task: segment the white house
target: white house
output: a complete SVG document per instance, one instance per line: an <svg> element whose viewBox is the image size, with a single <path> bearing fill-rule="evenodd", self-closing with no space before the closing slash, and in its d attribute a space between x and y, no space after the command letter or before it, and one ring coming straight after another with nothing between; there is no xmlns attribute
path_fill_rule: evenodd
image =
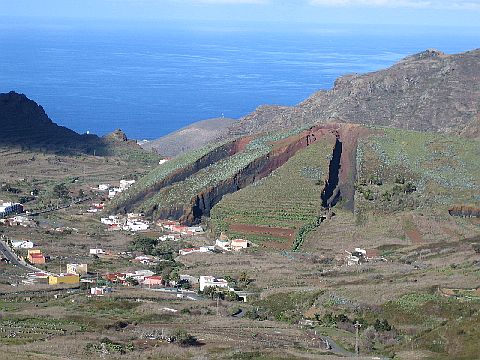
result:
<svg viewBox="0 0 480 360"><path fill-rule="evenodd" d="M199 288L201 292L202 291L207 287L213 287L228 288L228 281L224 279L218 279L212 276L200 276L199 284Z"/></svg>
<svg viewBox="0 0 480 360"><path fill-rule="evenodd" d="M30 249L34 247L34 243L30 241L12 241L12 247L15 249Z"/></svg>
<svg viewBox="0 0 480 360"><path fill-rule="evenodd" d="M110 287L105 287L105 286L103 287L92 287L90 290L90 294L96 296L102 296L106 294L110 293L114 290Z"/></svg>
<svg viewBox="0 0 480 360"><path fill-rule="evenodd" d="M99 186L98 184L98 189L102 191L106 191L112 186L109 184L100 184Z"/></svg>
<svg viewBox="0 0 480 360"><path fill-rule="evenodd" d="M67 264L67 273L72 274L80 275L84 275L88 273L88 265L86 264Z"/></svg>
<svg viewBox="0 0 480 360"><path fill-rule="evenodd" d="M109 190L108 196L110 199L116 196L117 194L122 192L122 189L115 187Z"/></svg>
<svg viewBox="0 0 480 360"><path fill-rule="evenodd" d="M102 249L97 248L93 249L90 249L89 252L90 255L98 255L105 254L105 251Z"/></svg>
<svg viewBox="0 0 480 360"><path fill-rule="evenodd" d="M249 247L249 243L247 240L243 239L232 239L230 245L233 251L238 251Z"/></svg>
<svg viewBox="0 0 480 360"><path fill-rule="evenodd" d="M187 255L193 253L205 253L213 251L216 248L213 246L200 246L202 247L188 248L179 250L179 254L182 255Z"/></svg>
<svg viewBox="0 0 480 360"><path fill-rule="evenodd" d="M123 226L123 230L129 231L133 231L133 232L137 231L141 231L148 230L149 228L149 224L145 222L139 221L127 221L125 225Z"/></svg>
<svg viewBox="0 0 480 360"><path fill-rule="evenodd" d="M125 219L124 218L117 215L111 215L106 218L101 218L101 223L105 224L106 225L122 225L125 223Z"/></svg>
<svg viewBox="0 0 480 360"><path fill-rule="evenodd" d="M159 165L161 165L169 161L169 159L163 158L165 159L161 159L159 162Z"/></svg>
<svg viewBox="0 0 480 360"><path fill-rule="evenodd" d="M128 188L136 182L135 180L120 180L120 187L121 191L128 189Z"/></svg>
<svg viewBox="0 0 480 360"><path fill-rule="evenodd" d="M225 240L217 239L215 243L215 245L222 249L222 250L227 251L231 251L231 244L229 240Z"/></svg>
<svg viewBox="0 0 480 360"><path fill-rule="evenodd" d="M150 270L137 270L133 273L127 273L125 274L125 278L132 278L138 281L139 282L143 282L145 278L146 277L153 276L154 274L154 272Z"/></svg>
<svg viewBox="0 0 480 360"><path fill-rule="evenodd" d="M163 242L164 241L176 241L180 238L174 234L166 234L168 235L163 235L158 238L158 240Z"/></svg>
<svg viewBox="0 0 480 360"><path fill-rule="evenodd" d="M24 206L19 203L5 202L0 205L0 217L6 216L15 213L22 213L23 211L23 207Z"/></svg>

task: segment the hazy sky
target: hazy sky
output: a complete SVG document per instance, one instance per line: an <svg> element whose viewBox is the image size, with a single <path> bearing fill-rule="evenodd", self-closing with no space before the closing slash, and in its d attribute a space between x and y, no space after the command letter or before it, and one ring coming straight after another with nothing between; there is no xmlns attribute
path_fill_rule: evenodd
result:
<svg viewBox="0 0 480 360"><path fill-rule="evenodd" d="M7 17L34 17L33 22L43 19L60 18L99 19L112 19L138 21L153 20L158 22L175 21L195 21L248 22L329 24L335 23L386 24L435 25L447 28L453 26L480 27L480 0L0 0L0 19Z"/></svg>

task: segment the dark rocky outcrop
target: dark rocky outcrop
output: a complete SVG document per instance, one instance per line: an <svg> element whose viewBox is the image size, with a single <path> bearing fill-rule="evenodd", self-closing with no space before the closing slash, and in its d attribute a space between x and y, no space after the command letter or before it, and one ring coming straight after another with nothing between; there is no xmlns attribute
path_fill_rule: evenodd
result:
<svg viewBox="0 0 480 360"><path fill-rule="evenodd" d="M478 207L467 205L454 205L456 206L452 206L449 210L449 214L452 216L465 217L476 217L480 218L480 208Z"/></svg>
<svg viewBox="0 0 480 360"><path fill-rule="evenodd" d="M108 144L95 135L81 135L65 127L60 126L54 123L47 115L42 107L22 94L17 93L12 91L12 92L0 94L0 145L5 146L18 146L24 149L40 150L42 151L62 153L75 153L79 152L93 154L103 154L108 152Z"/></svg>

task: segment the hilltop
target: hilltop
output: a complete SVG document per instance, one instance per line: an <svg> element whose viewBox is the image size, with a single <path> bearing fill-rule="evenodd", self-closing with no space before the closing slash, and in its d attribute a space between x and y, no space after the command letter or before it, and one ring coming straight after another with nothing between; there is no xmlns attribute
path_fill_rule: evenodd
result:
<svg viewBox="0 0 480 360"><path fill-rule="evenodd" d="M214 123L217 129L209 129L204 141L201 137L195 138L195 130L203 127L204 122L199 122L151 143L145 148L155 148L167 155L173 155L202 146L211 139L224 139L227 135L232 138L260 132L282 131L318 123L336 122L386 126L410 130L441 132L476 138L480 137L480 49L462 53L449 55L430 49L408 57L387 69L364 74L349 74L337 79L332 89L319 91L295 106L261 105L253 112L245 116L225 129L226 123ZM193 136L186 136L186 131L190 132ZM192 138L197 141L190 142Z"/></svg>
<svg viewBox="0 0 480 360"><path fill-rule="evenodd" d="M460 134L478 137L478 124L480 113L480 49L458 54L448 55L436 50L428 50L408 57L387 69L361 75L355 74L347 75L336 80L333 89L326 91L320 91L312 95L307 99L294 107L263 106L245 117L230 129L232 134L242 134L275 129L286 129L311 123L336 121L395 127L405 129L423 131L434 131L452 134Z"/></svg>
<svg viewBox="0 0 480 360"><path fill-rule="evenodd" d="M81 135L70 129L58 125L50 119L42 107L24 95L12 91L8 93L0 93L0 126L2 130L0 134L0 146L17 147L27 150L41 151L62 154L85 154L108 155L120 149L137 151L142 150L133 141L129 141L120 130L101 138L96 135L85 134Z"/></svg>
<svg viewBox="0 0 480 360"><path fill-rule="evenodd" d="M184 152L200 147L218 138L223 134L227 135L227 129L232 126L235 120L228 118L215 118L197 122L158 139L142 144L142 147L147 150L154 150L163 156L172 157Z"/></svg>

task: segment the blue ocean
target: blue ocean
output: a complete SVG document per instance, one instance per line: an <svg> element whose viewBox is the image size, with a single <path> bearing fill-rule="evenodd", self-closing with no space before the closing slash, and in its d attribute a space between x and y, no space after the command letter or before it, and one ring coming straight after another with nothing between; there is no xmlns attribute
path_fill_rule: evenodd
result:
<svg viewBox="0 0 480 360"><path fill-rule="evenodd" d="M25 26L11 22L0 24L0 92L16 91L23 93L43 106L50 118L59 124L81 133L89 132L103 135L117 128L124 130L129 138L140 139L157 138L199 120L222 116L236 118L244 116L262 104L295 105L317 90L330 88L337 77L349 73L360 73L378 70L389 66L405 56L430 48L436 48L449 54L480 47L480 33L463 29L451 31L438 31L432 28L424 29L366 28L338 25L297 29L239 26L180 26L135 26L110 24L101 26L64 23Z"/></svg>

